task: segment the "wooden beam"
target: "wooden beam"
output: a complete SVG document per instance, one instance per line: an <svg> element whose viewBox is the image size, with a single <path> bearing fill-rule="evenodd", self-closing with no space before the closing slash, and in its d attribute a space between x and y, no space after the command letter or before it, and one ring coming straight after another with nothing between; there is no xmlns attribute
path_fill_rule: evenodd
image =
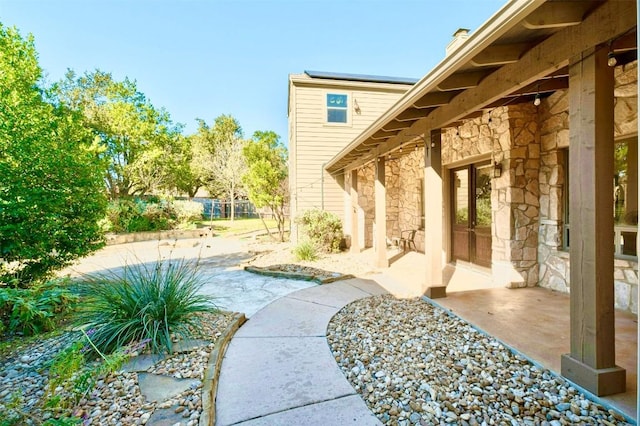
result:
<svg viewBox="0 0 640 426"><path fill-rule="evenodd" d="M424 203L425 231L425 260L426 268L425 295L432 298L446 297L446 287L443 283L443 230L444 226L443 215L443 190L441 152L441 131L438 129L430 132L430 142L425 149L424 180L424 199L429 201Z"/></svg>
<svg viewBox="0 0 640 426"><path fill-rule="evenodd" d="M612 44L612 48L614 52L623 52L633 50L637 50L637 30L629 33L615 40Z"/></svg>
<svg viewBox="0 0 640 426"><path fill-rule="evenodd" d="M569 136L570 140L569 159L571 178L569 182L569 212L571 221L570 268L570 343L571 353L562 356L561 364L562 375L593 393L601 396L625 391L625 370L615 365L614 257L612 181L614 169L614 69L607 65L607 46L594 50L585 51L570 68L569 115Z"/></svg>
<svg viewBox="0 0 640 426"><path fill-rule="evenodd" d="M538 93L547 93L565 89L569 88L569 81L568 77L558 77L560 78L547 79L539 80L536 84L532 84L528 86L515 91L506 96L508 97L513 97L527 95L534 95Z"/></svg>
<svg viewBox="0 0 640 426"><path fill-rule="evenodd" d="M406 110L395 118L398 121L415 121L425 117L428 115L428 111L413 108Z"/></svg>
<svg viewBox="0 0 640 426"><path fill-rule="evenodd" d="M383 140L395 136L395 132L389 132L381 129L375 133L371 136L371 139L376 140Z"/></svg>
<svg viewBox="0 0 640 426"><path fill-rule="evenodd" d="M419 109L432 108L448 104L459 92L449 91L451 92L433 92L425 94L425 95L413 104L414 107Z"/></svg>
<svg viewBox="0 0 640 426"><path fill-rule="evenodd" d="M455 73L450 76L437 85L438 90L443 91L461 90L476 87L480 82L488 73L485 71L474 71L470 72L463 72Z"/></svg>
<svg viewBox="0 0 640 426"><path fill-rule="evenodd" d="M518 62L505 65L489 75L476 87L467 90L457 95L451 102L436 109L423 120L414 123L415 131L426 128L442 128L474 111L485 107L518 89L529 86L538 80L567 66L569 59L592 47L606 42L616 36L624 33L636 25L636 18L635 2L627 2L607 1L587 17L581 25L569 27L554 34L526 52Z"/></svg>
<svg viewBox="0 0 640 426"><path fill-rule="evenodd" d="M382 129L386 131L393 131L405 129L411 127L412 122L402 121L398 121L392 120L394 121L389 122L382 126Z"/></svg>
<svg viewBox="0 0 640 426"><path fill-rule="evenodd" d="M530 44L519 43L513 44L489 46L471 60L472 64L477 67L496 66L517 62L522 54L532 46Z"/></svg>
<svg viewBox="0 0 640 426"><path fill-rule="evenodd" d="M376 159L375 174L375 241L375 267L386 268L390 265L387 258L386 241L386 195L385 172L385 157L381 156Z"/></svg>
<svg viewBox="0 0 640 426"><path fill-rule="evenodd" d="M539 29L565 27L581 24L585 11L584 7L580 7L579 2L547 2L540 7L524 19L522 24L525 28L532 29Z"/></svg>

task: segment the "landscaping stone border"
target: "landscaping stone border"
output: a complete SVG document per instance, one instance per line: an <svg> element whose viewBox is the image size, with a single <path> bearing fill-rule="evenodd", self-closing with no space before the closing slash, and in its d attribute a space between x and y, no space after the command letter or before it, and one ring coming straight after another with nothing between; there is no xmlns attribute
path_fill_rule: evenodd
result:
<svg viewBox="0 0 640 426"><path fill-rule="evenodd" d="M199 229L175 230L141 232L118 234L108 234L106 238L106 245L114 245L137 242L157 240L167 240L188 239L205 237L212 234L211 228L197 228Z"/></svg>
<svg viewBox="0 0 640 426"><path fill-rule="evenodd" d="M350 274L343 274L335 272L321 271L321 274L316 274L301 272L284 271L280 269L276 269L269 267L245 266L245 271L262 275L279 278L284 278L307 281L312 281L321 284L327 284L342 280L356 278ZM304 270L304 266L299 269Z"/></svg>
<svg viewBox="0 0 640 426"><path fill-rule="evenodd" d="M220 369L228 345L237 330L246 322L246 316L242 313L235 313L231 322L218 338L210 355L208 364L203 377L202 399L202 411L199 422L199 426L214 426L216 416L215 403L217 391Z"/></svg>

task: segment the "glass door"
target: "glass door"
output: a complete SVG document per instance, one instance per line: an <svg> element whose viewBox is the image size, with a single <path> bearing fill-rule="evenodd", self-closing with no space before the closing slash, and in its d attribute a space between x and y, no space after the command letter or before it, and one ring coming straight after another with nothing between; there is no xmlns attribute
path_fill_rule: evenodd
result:
<svg viewBox="0 0 640 426"><path fill-rule="evenodd" d="M488 163L471 165L452 170L451 175L452 187L451 191L452 209L453 214L451 243L452 249L452 259L468 261L479 265L491 267L491 188L492 166Z"/></svg>

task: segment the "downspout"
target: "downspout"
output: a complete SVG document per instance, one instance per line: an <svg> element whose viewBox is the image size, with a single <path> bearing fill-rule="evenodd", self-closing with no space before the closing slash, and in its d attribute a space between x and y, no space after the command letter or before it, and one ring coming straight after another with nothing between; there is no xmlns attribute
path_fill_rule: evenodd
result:
<svg viewBox="0 0 640 426"><path fill-rule="evenodd" d="M636 422L640 421L640 375L637 378L637 386L636 390L637 396L637 401ZM636 6L637 19L640 20L640 0L638 0ZM637 368L640 368L640 345L637 349ZM637 342L640 341L640 327L638 327L637 334ZM640 281L639 279L638 288L638 296L640 301ZM640 43L640 33L637 32L637 43ZM638 242L640 236L637 232L636 236L637 240L636 247L638 247ZM640 163L640 150L638 150L638 160ZM638 99L638 105L640 108L640 99ZM640 174L638 177L640 183Z"/></svg>
<svg viewBox="0 0 640 426"><path fill-rule="evenodd" d="M324 171L325 167L328 163L329 162L324 162L321 166L321 210L323 211L325 210L324 201Z"/></svg>

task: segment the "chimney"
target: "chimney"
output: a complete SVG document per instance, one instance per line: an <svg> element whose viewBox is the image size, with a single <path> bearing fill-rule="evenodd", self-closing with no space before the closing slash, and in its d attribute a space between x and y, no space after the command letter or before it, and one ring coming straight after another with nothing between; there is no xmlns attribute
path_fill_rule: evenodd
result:
<svg viewBox="0 0 640 426"><path fill-rule="evenodd" d="M453 35L453 39L446 47L446 56L448 56L462 45L469 37L469 29L459 28Z"/></svg>

